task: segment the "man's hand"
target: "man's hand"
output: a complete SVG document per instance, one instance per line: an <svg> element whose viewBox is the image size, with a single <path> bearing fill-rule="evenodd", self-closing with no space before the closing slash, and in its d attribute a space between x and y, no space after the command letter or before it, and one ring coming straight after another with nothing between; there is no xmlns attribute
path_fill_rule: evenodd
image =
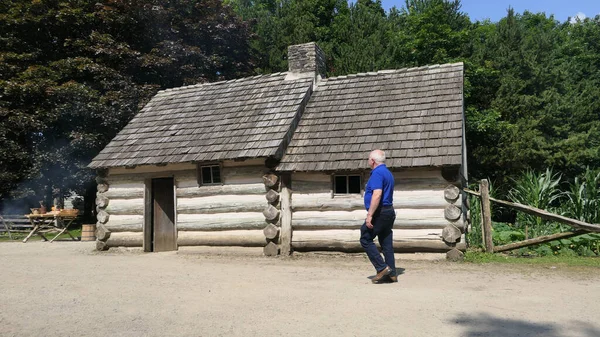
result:
<svg viewBox="0 0 600 337"><path fill-rule="evenodd" d="M368 214L365 222L367 227L370 229L373 229L372 219L372 215L370 215Z"/></svg>
<svg viewBox="0 0 600 337"><path fill-rule="evenodd" d="M372 214L369 212L375 212L379 206L380 201L382 197L382 189L374 189L370 205L369 211L367 212L366 225L369 229L373 229L372 218Z"/></svg>

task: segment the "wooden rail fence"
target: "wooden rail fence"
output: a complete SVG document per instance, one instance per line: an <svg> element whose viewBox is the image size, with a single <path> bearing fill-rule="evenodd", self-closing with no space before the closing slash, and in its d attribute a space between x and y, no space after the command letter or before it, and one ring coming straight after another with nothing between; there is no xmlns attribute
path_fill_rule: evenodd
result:
<svg viewBox="0 0 600 337"><path fill-rule="evenodd" d="M584 234L588 232L596 232L600 233L600 224L591 224L574 219L566 217L533 207L517 203L496 199L489 196L489 182L484 178L480 183L479 192L464 188L465 192L480 198L482 214L482 239L486 252L490 253L495 252L501 252L543 243L558 239L566 238ZM566 224L578 229L574 231L566 232L543 236L500 246L494 247L492 238L491 201L541 218Z"/></svg>

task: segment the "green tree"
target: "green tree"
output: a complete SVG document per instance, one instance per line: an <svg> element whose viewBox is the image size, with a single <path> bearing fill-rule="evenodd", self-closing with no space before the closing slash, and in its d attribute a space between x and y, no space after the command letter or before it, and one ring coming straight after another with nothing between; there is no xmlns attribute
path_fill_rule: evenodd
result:
<svg viewBox="0 0 600 337"><path fill-rule="evenodd" d="M253 67L252 60L248 57L250 33L246 23L242 22L229 7L224 7L221 1L109 0L103 2L43 0L36 1L12 0L0 5L0 115L0 173L0 200L34 195L36 199L73 190L83 195L85 187L93 187L93 173L85 167L91 160L159 89L195 83L239 77L250 73Z"/></svg>
<svg viewBox="0 0 600 337"><path fill-rule="evenodd" d="M396 66L419 66L444 63L461 60L466 56L465 48L468 42L471 23L467 15L460 11L461 7L460 1L434 0L407 0L405 7L398 13L391 16L392 23L395 27L390 46L390 53Z"/></svg>

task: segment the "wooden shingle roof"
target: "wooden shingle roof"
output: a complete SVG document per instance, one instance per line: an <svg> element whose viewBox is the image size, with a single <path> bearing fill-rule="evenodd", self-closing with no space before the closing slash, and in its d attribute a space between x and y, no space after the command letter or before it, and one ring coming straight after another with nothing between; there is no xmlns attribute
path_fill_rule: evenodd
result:
<svg viewBox="0 0 600 337"><path fill-rule="evenodd" d="M299 117L298 113L302 102L311 94L313 79L285 80L286 73L274 74L208 84L188 86L165 90L158 93L100 153L94 158L89 167L94 168L199 161L213 161L229 159L266 157L270 156L281 157L291 133L294 119Z"/></svg>
<svg viewBox="0 0 600 337"><path fill-rule="evenodd" d="M388 167L410 167L461 165L463 122L463 63L458 63L344 76L327 79L319 83L313 93L286 153L277 169L281 171L348 170L368 168L367 158L370 151L379 148L386 152Z"/></svg>

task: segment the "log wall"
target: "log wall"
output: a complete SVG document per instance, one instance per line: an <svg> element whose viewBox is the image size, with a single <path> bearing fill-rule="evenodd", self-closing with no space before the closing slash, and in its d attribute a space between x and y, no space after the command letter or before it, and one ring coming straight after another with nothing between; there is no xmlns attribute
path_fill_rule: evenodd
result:
<svg viewBox="0 0 600 337"><path fill-rule="evenodd" d="M143 238L144 208L145 178L174 177L176 188L176 224L178 232L178 245L237 245L246 246L259 244L264 246L266 242L263 230L266 224L263 212L268 203L265 197L268 190L263 183L262 177L268 170L264 165L264 160L252 160L244 162L227 161L223 163L221 172L222 184L198 186L196 166L189 164L168 165L163 167L151 166L143 166L130 169L121 168L110 170L108 175L99 177L97 182L103 186L97 196L97 204L99 213L97 225L102 233L103 242L98 248L107 249L124 243L128 246L142 246ZM260 240L256 240L259 233Z"/></svg>
<svg viewBox="0 0 600 337"><path fill-rule="evenodd" d="M441 169L411 169L394 172L395 181L394 204L397 214L394 226L394 243L396 251L419 251L419 246L424 251L449 251L458 243L464 243L464 224L461 214L462 198L456 192L461 184L459 180L455 181L446 180L442 175ZM362 195L336 195L332 194L331 175L324 173L301 173L292 173L292 204L293 214L292 218L293 236L292 245L295 250L321 250L336 249L348 251L361 250L359 242L360 230L366 216ZM460 237L455 239L456 232L448 229L459 229ZM363 175L363 186L367 183L368 175Z"/></svg>
<svg viewBox="0 0 600 337"><path fill-rule="evenodd" d="M247 162L225 162L222 166L222 184L198 186L195 166L164 167L164 172L155 168L123 169L113 171L107 176L99 176L98 211L98 225L102 240L97 247L104 249L120 245L142 247L143 237L145 179L172 176L176 186L176 222L179 246L196 245L231 246L263 246L267 255L286 254L290 251L327 250L362 251L359 243L360 229L366 214L361 195L332 195L331 175L323 173L292 173L290 182L284 183L276 176L270 174L262 161ZM460 181L449 181L444 178L440 169L422 169L393 172L397 183L393 201L398 214L395 223L394 248L398 251L447 251L455 247L464 248L464 228L461 204ZM291 223L289 233L283 231L282 222ZM284 201L289 204L290 214L283 206ZM284 220L281 213L292 215Z"/></svg>

